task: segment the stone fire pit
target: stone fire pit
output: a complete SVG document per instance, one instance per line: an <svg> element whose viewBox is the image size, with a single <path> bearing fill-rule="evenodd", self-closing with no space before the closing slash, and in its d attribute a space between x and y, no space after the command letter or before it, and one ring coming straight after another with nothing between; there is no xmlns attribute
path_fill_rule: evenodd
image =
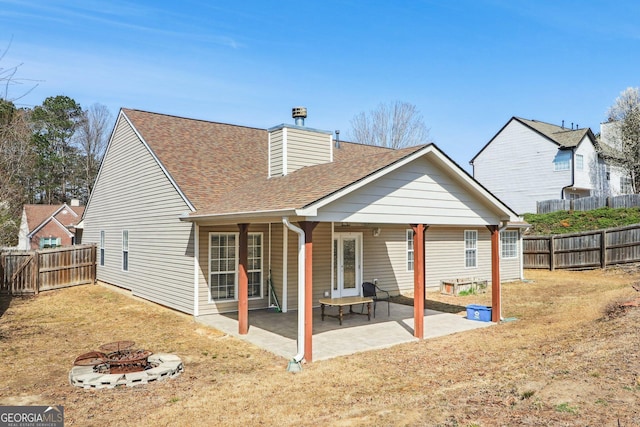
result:
<svg viewBox="0 0 640 427"><path fill-rule="evenodd" d="M113 388L117 386L134 386L177 376L185 370L180 358L172 354L160 353L153 354L151 351L131 348L136 344L132 341L118 341L100 346L100 351L94 351L78 356L74 362L74 366L69 373L69 380L72 385L89 389Z"/></svg>

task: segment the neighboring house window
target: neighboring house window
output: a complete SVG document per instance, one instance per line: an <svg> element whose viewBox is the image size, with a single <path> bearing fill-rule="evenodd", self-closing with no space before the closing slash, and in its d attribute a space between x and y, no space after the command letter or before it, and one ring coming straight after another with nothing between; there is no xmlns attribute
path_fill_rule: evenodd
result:
<svg viewBox="0 0 640 427"><path fill-rule="evenodd" d="M406 234L407 256L407 271L414 271L414 244L413 240L414 236L414 230L406 230Z"/></svg>
<svg viewBox="0 0 640 427"><path fill-rule="evenodd" d="M631 178L627 177L621 177L620 180L620 190L621 194L632 194L633 192Z"/></svg>
<svg viewBox="0 0 640 427"><path fill-rule="evenodd" d="M262 251L262 233L249 233L248 238L248 263L247 267L248 279L248 297L262 297L262 260L263 256Z"/></svg>
<svg viewBox="0 0 640 427"><path fill-rule="evenodd" d="M210 291L212 300L235 300L236 298L238 240L237 233L210 233L210 255L209 259L210 267ZM262 233L249 233L248 240L247 272L248 276L248 297L262 297L263 269L263 240Z"/></svg>
<svg viewBox="0 0 640 427"><path fill-rule="evenodd" d="M583 155L577 154L576 157L576 169L581 171L584 170L584 159Z"/></svg>
<svg viewBox="0 0 640 427"><path fill-rule="evenodd" d="M566 151L559 151L554 159L554 171L565 171L570 169L571 153Z"/></svg>
<svg viewBox="0 0 640 427"><path fill-rule="evenodd" d="M105 256L105 231L101 229L100 234L100 258L99 262L100 266L104 266Z"/></svg>
<svg viewBox="0 0 640 427"><path fill-rule="evenodd" d="M470 268L477 267L477 230L464 230L465 256L465 267Z"/></svg>
<svg viewBox="0 0 640 427"><path fill-rule="evenodd" d="M39 245L41 249L44 248L53 248L57 247L61 245L61 238L51 237L41 237L39 241Z"/></svg>
<svg viewBox="0 0 640 427"><path fill-rule="evenodd" d="M128 261L129 245L128 230L123 230L122 235L122 267L123 271L128 271Z"/></svg>
<svg viewBox="0 0 640 427"><path fill-rule="evenodd" d="M518 231L502 231L501 234L501 257L504 259L513 258L517 258L518 254Z"/></svg>

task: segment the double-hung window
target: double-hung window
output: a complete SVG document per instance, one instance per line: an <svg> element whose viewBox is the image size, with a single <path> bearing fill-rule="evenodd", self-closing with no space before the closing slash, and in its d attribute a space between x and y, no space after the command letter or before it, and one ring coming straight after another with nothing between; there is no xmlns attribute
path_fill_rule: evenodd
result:
<svg viewBox="0 0 640 427"><path fill-rule="evenodd" d="M409 272L414 271L414 244L413 240L414 236L414 230L406 230L406 235L407 257L407 271Z"/></svg>
<svg viewBox="0 0 640 427"><path fill-rule="evenodd" d="M501 258L506 259L517 258L518 254L518 231L509 230L511 231L501 231Z"/></svg>
<svg viewBox="0 0 640 427"><path fill-rule="evenodd" d="M254 297L262 297L262 266L263 262L262 243L262 233L249 233L248 240L248 263L247 267L248 279L248 294L249 298Z"/></svg>
<svg viewBox="0 0 640 427"><path fill-rule="evenodd" d="M53 237L41 237L39 240L39 245L41 249L44 248L55 248L61 245L61 238Z"/></svg>
<svg viewBox="0 0 640 427"><path fill-rule="evenodd" d="M210 233L209 244L209 276L210 294L212 300L237 300L238 269L239 239L237 233ZM249 233L248 240L247 272L248 276L248 297L258 298L262 296L263 270L263 233Z"/></svg>
<svg viewBox="0 0 640 427"><path fill-rule="evenodd" d="M128 266L129 262L128 258L129 250L129 241L128 230L123 230L122 233L122 270L124 271L128 271Z"/></svg>
<svg viewBox="0 0 640 427"><path fill-rule="evenodd" d="M584 156L580 154L576 154L575 158L576 164L576 170L582 171L583 169L584 171Z"/></svg>
<svg viewBox="0 0 640 427"><path fill-rule="evenodd" d="M473 268L477 267L477 230L465 230L464 233L465 257L465 268Z"/></svg>
<svg viewBox="0 0 640 427"><path fill-rule="evenodd" d="M556 155L554 159L554 171L566 171L570 170L571 160L571 151L559 151Z"/></svg>

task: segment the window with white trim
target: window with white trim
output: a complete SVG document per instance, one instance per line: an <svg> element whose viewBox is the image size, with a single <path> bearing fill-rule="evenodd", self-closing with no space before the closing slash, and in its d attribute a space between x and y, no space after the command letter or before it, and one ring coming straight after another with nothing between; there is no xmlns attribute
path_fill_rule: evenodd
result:
<svg viewBox="0 0 640 427"><path fill-rule="evenodd" d="M501 258L508 259L517 258L518 254L518 231L510 230L506 230L501 232Z"/></svg>
<svg viewBox="0 0 640 427"><path fill-rule="evenodd" d="M584 156L580 154L576 154L576 170L582 171L583 169L584 171Z"/></svg>
<svg viewBox="0 0 640 427"><path fill-rule="evenodd" d="M234 300L236 291L236 242L237 240L236 233L210 233L210 291L212 300Z"/></svg>
<svg viewBox="0 0 640 427"><path fill-rule="evenodd" d="M40 237L39 242L39 246L41 249L46 248L55 248L61 245L61 238L55 237L50 237L52 236L48 237Z"/></svg>
<svg viewBox="0 0 640 427"><path fill-rule="evenodd" d="M563 171L570 170L571 156L571 151L559 151L555 157L553 163L554 161L554 171Z"/></svg>
<svg viewBox="0 0 640 427"><path fill-rule="evenodd" d="M105 256L105 231L101 229L100 234L100 257L99 264L100 266L104 266Z"/></svg>
<svg viewBox="0 0 640 427"><path fill-rule="evenodd" d="M464 233L465 255L465 268L473 268L477 267L477 230L465 230Z"/></svg>
<svg viewBox="0 0 640 427"><path fill-rule="evenodd" d="M406 234L407 256L407 272L414 271L414 230L406 230Z"/></svg>
<svg viewBox="0 0 640 427"><path fill-rule="evenodd" d="M128 271L129 259L128 260L129 250L129 243L128 230L123 230L122 233L122 270L124 271Z"/></svg>
<svg viewBox="0 0 640 427"><path fill-rule="evenodd" d="M248 238L248 260L247 264L248 282L248 297L262 297L262 279L263 275L262 270L263 261L262 242L262 233L249 233Z"/></svg>
<svg viewBox="0 0 640 427"><path fill-rule="evenodd" d="M209 244L209 283L211 300L237 300L239 238L237 233L210 233ZM263 233L248 233L248 242L247 270L248 280L248 297L258 298L263 296Z"/></svg>

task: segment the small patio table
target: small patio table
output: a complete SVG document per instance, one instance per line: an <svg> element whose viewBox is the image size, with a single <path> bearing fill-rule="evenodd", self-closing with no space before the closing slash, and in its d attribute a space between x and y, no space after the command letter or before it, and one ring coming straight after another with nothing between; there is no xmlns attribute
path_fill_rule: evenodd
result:
<svg viewBox="0 0 640 427"><path fill-rule="evenodd" d="M333 315L325 314L329 317L334 317L339 319L339 324L342 325L342 321L344 314L343 309L345 306L349 306L349 314L366 314L364 313L353 312L352 305L363 304L367 304L367 313L368 319L370 322L371 314L371 304L374 300L370 297L365 297L356 296L352 297L330 298L323 298L319 300L321 307L321 320L324 321L325 313L325 306L338 306L338 315Z"/></svg>

